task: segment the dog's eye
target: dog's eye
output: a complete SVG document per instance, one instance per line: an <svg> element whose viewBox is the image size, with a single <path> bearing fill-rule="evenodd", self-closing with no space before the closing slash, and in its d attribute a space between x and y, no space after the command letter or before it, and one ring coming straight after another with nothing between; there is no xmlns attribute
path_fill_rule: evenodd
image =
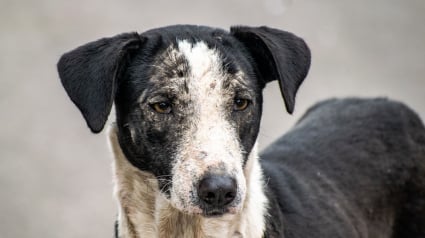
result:
<svg viewBox="0 0 425 238"><path fill-rule="evenodd" d="M154 103L150 105L153 110L158 113L165 114L167 114L171 112L172 106L171 108L171 103L167 102L157 102L159 103Z"/></svg>
<svg viewBox="0 0 425 238"><path fill-rule="evenodd" d="M250 100L246 99L239 98L235 98L234 100L233 109L235 111L242 111L246 109L249 105L250 104Z"/></svg>

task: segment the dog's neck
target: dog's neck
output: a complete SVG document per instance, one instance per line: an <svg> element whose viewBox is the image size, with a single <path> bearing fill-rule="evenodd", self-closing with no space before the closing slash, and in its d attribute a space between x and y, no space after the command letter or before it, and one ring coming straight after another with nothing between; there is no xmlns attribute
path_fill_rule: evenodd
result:
<svg viewBox="0 0 425 238"><path fill-rule="evenodd" d="M115 194L117 198L119 207L117 233L119 238L183 237L188 238L192 237L196 238L209 237L231 237L258 238L263 236L265 229L265 219L267 208L267 199L263 191L263 183L261 170L257 155L257 150L255 145L245 167L244 172L247 184L247 191L243 209L237 214L231 215L227 215L217 218L206 218L199 215L187 215L174 208L163 196L159 191L156 178L150 173L142 171L131 165L125 157L118 143L116 127L112 127L109 133L109 139L112 150L114 154L113 173L115 185Z"/></svg>

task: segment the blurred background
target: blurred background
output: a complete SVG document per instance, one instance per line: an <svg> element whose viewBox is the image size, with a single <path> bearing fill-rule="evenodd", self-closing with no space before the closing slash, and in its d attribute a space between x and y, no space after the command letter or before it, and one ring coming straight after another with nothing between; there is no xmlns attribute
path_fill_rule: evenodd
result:
<svg viewBox="0 0 425 238"><path fill-rule="evenodd" d="M179 1L103 0L0 0L0 238L31 237L56 238L93 237L112 237L116 208L112 193L111 158L106 142L105 132L99 135L91 134L78 110L67 97L59 82L55 64L62 53L90 41L128 31L142 32L150 28L179 23L201 24L226 28L234 24L253 25L266 25L290 31L304 38L312 50L312 65L311 70L297 97L296 109L294 115L287 115L276 83L270 84L265 91L265 106L260 137L261 149L290 128L308 107L319 100L331 97L354 96L369 97L384 96L403 101L425 118L425 1L421 0L337 0L183 0Z"/></svg>

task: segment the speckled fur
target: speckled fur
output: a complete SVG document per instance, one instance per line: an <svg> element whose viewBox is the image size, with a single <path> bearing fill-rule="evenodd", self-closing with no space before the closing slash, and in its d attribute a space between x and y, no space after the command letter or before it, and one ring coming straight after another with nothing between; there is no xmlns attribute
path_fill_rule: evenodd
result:
<svg viewBox="0 0 425 238"><path fill-rule="evenodd" d="M184 123L180 124L182 132L175 142L178 147L173 154L175 158L172 167L171 176L157 177L150 173L138 170L129 163L116 143L116 129L112 129L110 137L115 159L116 190L121 209L120 210L119 230L122 237L260 237L264 230L264 217L267 202L262 190L263 184L255 149L251 151L249 159L245 162L243 149L238 137L238 129L230 121L235 88L247 88L247 84L242 81L246 77L240 70L231 75L224 71L222 59L216 50L208 47L205 42L191 43L185 40L178 41L176 46L168 47L153 66L156 72L150 81L160 86L160 90L171 92L179 92L178 99L174 103L176 108L182 107L185 114L189 115ZM202 216L203 210L199 205L196 184L208 173L227 175L235 178L237 185L236 199L228 206L227 214L218 218L206 218ZM137 125L129 124L128 128L133 143L137 142ZM139 98L138 102L157 100L144 90ZM170 197L166 196L156 181L163 182L169 186ZM160 82L162 77L168 77L167 83ZM149 117L159 116L150 112ZM255 191L247 196L247 190ZM245 94L251 93L246 89Z"/></svg>
<svg viewBox="0 0 425 238"><path fill-rule="evenodd" d="M267 208L267 200L262 190L264 186L261 171L256 154L256 148L252 153L243 172L246 178L247 190L247 196L243 203L242 210L236 214L228 214L218 218L206 218L200 215L192 215L184 213L172 206L170 202L163 196L159 190L155 177L151 173L141 171L129 163L122 152L117 139L117 129L114 124L109 131L109 143L114 156L113 170L115 187L115 194L119 205L118 222L118 236L124 238L139 238L144 237L148 238L167 237L191 237L195 238L210 237L236 237L255 238L262 237L265 227L265 215Z"/></svg>
<svg viewBox="0 0 425 238"><path fill-rule="evenodd" d="M228 103L233 101L234 94L224 87L224 80L230 77L222 71L219 55L213 49L209 49L205 43L199 42L193 45L186 41L178 42L178 49L188 62L190 71L185 80L189 92L188 97L194 112L186 123L187 128L183 133L176 154L176 158L172 173L173 188L171 192L171 203L180 210L190 213L202 213L201 208L196 203L197 194L196 183L207 173L212 173L228 175L236 178L238 191L234 204L228 211L235 213L239 211L245 195L246 187L242 171L243 160L241 148L235 129L229 122L229 111Z"/></svg>

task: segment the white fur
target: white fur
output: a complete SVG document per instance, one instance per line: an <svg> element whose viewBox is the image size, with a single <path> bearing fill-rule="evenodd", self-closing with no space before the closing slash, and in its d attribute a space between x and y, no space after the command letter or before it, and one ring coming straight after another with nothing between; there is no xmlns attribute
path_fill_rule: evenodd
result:
<svg viewBox="0 0 425 238"><path fill-rule="evenodd" d="M229 210L234 213L241 209L246 190L245 180L243 176L242 165L242 153L237 136L236 131L226 119L232 108L229 109L228 103L233 101L233 95L227 93L223 87L224 80L228 79L226 74L222 70L220 57L214 49L210 49L204 42L198 42L193 45L187 41L182 41L178 43L178 49L188 62L189 66L189 74L185 80L188 82L189 96L193 104L194 112L190 119L189 127L179 144L180 151L177 152L176 158L176 163L173 168L173 188L171 192L171 202L176 208L189 213L200 213L203 211L198 207L193 205L189 196L191 194L196 194L197 190L193 185L193 178L199 179L210 169L224 167L224 171L220 172L232 175L236 179L238 190L236 200L242 201Z"/></svg>
<svg viewBox="0 0 425 238"><path fill-rule="evenodd" d="M114 162L112 167L114 184L114 193L118 201L119 208L118 212L119 238L125 238L148 237L156 237L157 230L155 225L152 221L155 216L155 201L157 196L161 196L158 190L158 186L156 178L151 174L140 170L130 164L123 153L118 142L117 133L117 129L114 124L109 131L109 144L114 155Z"/></svg>
<svg viewBox="0 0 425 238"><path fill-rule="evenodd" d="M109 132L109 141L114 157L113 169L115 188L115 194L117 198L119 206L118 222L119 238L128 238L189 237L205 238L209 237L213 238L232 237L257 238L262 237L265 229L265 220L267 205L267 200L263 191L263 183L261 170L256 153L257 153L256 146L250 156L244 171L247 186L247 194L241 211L236 214L230 214L217 218L205 218L199 215L187 215L174 208L161 194L158 189L158 184L152 174L141 171L130 164L123 154L117 139L117 131L114 125Z"/></svg>

